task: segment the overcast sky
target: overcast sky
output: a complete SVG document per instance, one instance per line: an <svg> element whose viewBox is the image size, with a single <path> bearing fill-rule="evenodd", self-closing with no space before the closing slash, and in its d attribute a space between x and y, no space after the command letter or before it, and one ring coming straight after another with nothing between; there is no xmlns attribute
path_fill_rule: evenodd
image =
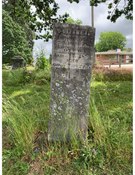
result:
<svg viewBox="0 0 135 175"><path fill-rule="evenodd" d="M108 14L107 4L103 3L99 5L97 6L99 7L94 7L94 26L96 29L95 43L97 41L101 32L108 31L116 31L120 32L125 36L127 40L127 44L126 47L128 48L132 48L133 46L133 29L132 25L133 25L132 21L128 20L127 21L124 17L120 17L116 22L117 23L113 23L106 19L106 18ZM71 4L65 0L56 0L56 1L59 5L60 9L58 11L58 16L59 14L61 15L65 13L66 12L74 19L79 19L82 21L83 25L90 25L91 27L91 8L89 5L89 0L82 0L77 4L78 3L73 3ZM34 48L34 57L41 51L39 50L44 50L47 57L50 55L52 48L52 41L50 40L49 42L45 42L42 40L37 40L39 41L35 41Z"/></svg>

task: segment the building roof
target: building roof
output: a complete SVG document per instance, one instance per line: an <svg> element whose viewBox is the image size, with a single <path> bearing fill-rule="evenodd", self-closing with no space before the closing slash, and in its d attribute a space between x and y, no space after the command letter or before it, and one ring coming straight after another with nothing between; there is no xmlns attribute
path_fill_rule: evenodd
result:
<svg viewBox="0 0 135 175"><path fill-rule="evenodd" d="M123 55L133 55L133 53L131 52L122 51L119 53L118 53L115 51L109 51L105 52L97 52L94 54L99 55L118 55L116 54Z"/></svg>

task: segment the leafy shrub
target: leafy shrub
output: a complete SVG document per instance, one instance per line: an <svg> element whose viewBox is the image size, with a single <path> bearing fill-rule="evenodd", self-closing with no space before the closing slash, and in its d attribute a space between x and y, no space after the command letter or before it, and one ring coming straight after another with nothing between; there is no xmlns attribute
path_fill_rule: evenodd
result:
<svg viewBox="0 0 135 175"><path fill-rule="evenodd" d="M16 22L14 21L7 11L3 10L2 13L2 32L3 49L2 56L2 63L9 63L11 62L11 58L17 55L19 55L23 57L27 63L33 62L32 61L32 57L31 59L32 53L32 52L30 48L29 47L29 42L28 42L26 34L22 27Z"/></svg>
<svg viewBox="0 0 135 175"><path fill-rule="evenodd" d="M93 78L97 81L132 81L133 77L133 74L131 70L129 69L111 69L104 67L95 66L93 70Z"/></svg>
<svg viewBox="0 0 135 175"><path fill-rule="evenodd" d="M22 80L24 84L27 83L34 82L35 76L35 71L25 69L23 72L23 80Z"/></svg>
<svg viewBox="0 0 135 175"><path fill-rule="evenodd" d="M50 69L50 65L49 60L47 60L42 51L40 55L37 59L36 66L37 69L44 69L42 70L46 69L49 70Z"/></svg>

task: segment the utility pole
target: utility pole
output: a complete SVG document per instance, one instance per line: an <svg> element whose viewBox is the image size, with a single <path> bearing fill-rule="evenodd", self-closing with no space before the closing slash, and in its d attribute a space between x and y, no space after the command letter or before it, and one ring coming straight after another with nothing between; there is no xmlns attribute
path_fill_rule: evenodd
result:
<svg viewBox="0 0 135 175"><path fill-rule="evenodd" d="M91 8L91 25L94 29L94 7L91 3L91 0L89 0ZM95 63L95 48L93 51L93 61L92 65L96 64Z"/></svg>
<svg viewBox="0 0 135 175"><path fill-rule="evenodd" d="M94 7L91 3L91 0L90 0L91 12L91 25L94 29Z"/></svg>
<svg viewBox="0 0 135 175"><path fill-rule="evenodd" d="M91 24L93 28L94 26L94 6L91 6Z"/></svg>

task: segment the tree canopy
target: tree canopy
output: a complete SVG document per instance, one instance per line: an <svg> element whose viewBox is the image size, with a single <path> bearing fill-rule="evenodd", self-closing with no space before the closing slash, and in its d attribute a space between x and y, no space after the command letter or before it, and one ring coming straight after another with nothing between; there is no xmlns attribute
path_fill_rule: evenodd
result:
<svg viewBox="0 0 135 175"><path fill-rule="evenodd" d="M92 7L93 6L97 6L101 3L106 3L108 7L108 14L107 19L111 20L112 22L116 22L116 21L120 16L124 15L126 19L133 20L133 0L110 0L108 3L108 0L89 0ZM74 2L78 3L81 1L79 0L66 0L70 2L70 3Z"/></svg>
<svg viewBox="0 0 135 175"><path fill-rule="evenodd" d="M102 32L100 35L99 40L100 41L96 43L96 51L103 52L101 51L115 50L119 48L119 49L123 50L123 49L126 44L126 38L119 32Z"/></svg>
<svg viewBox="0 0 135 175"><path fill-rule="evenodd" d="M26 12L23 7L22 4L19 3L19 1L7 0L3 0L3 10L7 11L9 15L13 20L15 22L19 24L24 30L26 34L27 39L29 44L30 49L31 47L31 51L32 53L33 46L34 44L33 39L35 39L35 34L30 27L28 22L25 18L26 13L24 12ZM20 15L17 15L16 13L16 9L20 10L19 11Z"/></svg>
<svg viewBox="0 0 135 175"><path fill-rule="evenodd" d="M51 37L52 39L52 33L53 23L59 22L61 23L66 22L66 20L69 15L66 13L63 15L57 15L57 14L59 7L58 3L56 3L56 0L7 0L3 0L3 5L4 9L9 11L9 15L18 22L18 20L23 24L27 24L31 30L36 32L36 39L45 39L47 42ZM133 8L133 0L111 0L108 4L109 14L107 18L114 22L122 15L124 14L127 19L133 19L133 14L132 16ZM89 0L91 5L93 6L97 6L98 4L107 2L107 0ZM71 3L74 2L80 2L80 0L66 0ZM122 8L119 7L120 3L123 3Z"/></svg>
<svg viewBox="0 0 135 175"><path fill-rule="evenodd" d="M3 55L2 62L5 63L9 63L12 57L19 55L23 57L26 61L28 63L30 63L32 61L31 50L29 47L29 43L28 43L26 34L24 30L19 24L14 22L13 20L5 10L3 10L2 17L3 17L2 24L3 28L2 29L2 40L3 44L2 47L3 51Z"/></svg>
<svg viewBox="0 0 135 175"><path fill-rule="evenodd" d="M67 17L68 17L68 14L60 15L58 17L57 12L59 8L58 3L55 2L55 0L28 0L3 0L3 5L4 9L9 9L11 17L12 16L14 16L15 19L21 19L21 22L24 23L28 24L32 31L36 32L36 39L45 39L47 42L51 37L52 39L52 33L53 23L60 22L65 22Z"/></svg>

